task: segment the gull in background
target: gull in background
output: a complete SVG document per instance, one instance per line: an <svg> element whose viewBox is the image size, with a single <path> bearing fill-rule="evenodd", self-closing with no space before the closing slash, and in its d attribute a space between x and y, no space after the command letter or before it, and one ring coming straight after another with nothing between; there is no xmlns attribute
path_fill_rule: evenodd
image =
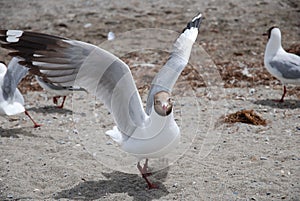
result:
<svg viewBox="0 0 300 201"><path fill-rule="evenodd" d="M111 138L119 144L121 149L138 158L137 167L150 188L157 188L157 186L149 181L148 162L148 158L158 158L167 154L178 145L180 138L180 130L173 117L173 104L171 93L173 87L185 66L187 65L193 45L196 40L202 19L202 15L198 14L187 25L174 43L170 57L154 78L147 99L146 110L144 110L141 98L139 94L128 65L117 57L103 49L88 43L40 33L17 30L0 30L1 47L14 50L8 54L14 56L18 56L24 59L18 63L29 68L29 71L51 84L58 84L61 86L77 86L83 88L104 102L105 105L111 113L116 125L113 129L106 132ZM145 159L143 167L139 162Z"/></svg>
<svg viewBox="0 0 300 201"><path fill-rule="evenodd" d="M71 86L66 86L56 85L49 82L45 80L38 76L35 76L36 79L38 83L44 90L48 92L52 95L54 95L53 98L53 103L57 105L58 104L58 100L60 97L64 97L63 98L61 105L57 106L57 107L62 109L64 105L66 98L69 94L73 93L73 91L87 91L81 88L75 88Z"/></svg>
<svg viewBox="0 0 300 201"><path fill-rule="evenodd" d="M281 33L279 27L271 27L268 31L268 40L265 51L264 60L264 64L267 70L275 77L281 81L284 86L283 94L279 102L284 102L284 98L286 93L286 84L293 84L300 85L300 57L295 54L289 53L285 51L282 47L281 42Z"/></svg>
<svg viewBox="0 0 300 201"><path fill-rule="evenodd" d="M9 63L7 67L4 63L0 63L0 115L6 115L10 116L11 115L15 115L23 112L30 118L34 125L34 129L41 126L35 122L28 112L24 107L24 99L21 93L17 88L18 85L20 81L24 78L28 71L28 69L24 67L17 63L20 61L18 58L13 58Z"/></svg>

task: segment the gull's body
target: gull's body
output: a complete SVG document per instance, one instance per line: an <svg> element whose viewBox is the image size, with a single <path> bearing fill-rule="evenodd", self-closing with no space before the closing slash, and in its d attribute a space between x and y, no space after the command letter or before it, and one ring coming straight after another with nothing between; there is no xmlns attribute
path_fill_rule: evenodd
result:
<svg viewBox="0 0 300 201"><path fill-rule="evenodd" d="M284 92L279 102L284 102L284 97L286 93L286 84L293 84L300 85L300 57L294 54L286 52L282 47L281 42L281 33L279 29L275 27L271 27L268 32L269 37L265 52L264 59L264 63L266 68L271 74L282 82L284 86Z"/></svg>
<svg viewBox="0 0 300 201"><path fill-rule="evenodd" d="M0 63L0 115L4 115L2 116L8 115L8 116L12 115L16 115L23 112L31 119L34 124L34 127L38 127L41 126L37 124L31 117L24 107L24 99L21 93L18 89L17 87L19 83L27 73L28 69L18 64L19 59L17 58L13 58L9 63L7 69L4 63Z"/></svg>
<svg viewBox="0 0 300 201"><path fill-rule="evenodd" d="M107 134L111 136L113 140L120 144L121 149L135 156L140 160L147 158L158 158L165 155L174 149L179 142L180 138L180 131L178 126L175 121L173 116L173 112L167 116L161 116L156 113L154 109L153 109L149 117L150 123L144 127L140 127L135 130L133 134L129 137L120 132L115 126L113 130L107 131Z"/></svg>
<svg viewBox="0 0 300 201"><path fill-rule="evenodd" d="M16 50L9 54L21 56L25 59L19 63L29 68L31 72L35 74L45 81L62 86L78 86L93 94L102 101L111 113L116 124L113 130L107 131L107 134L120 145L121 149L137 157L139 161L143 159L147 159L143 169L138 161L138 167L150 188L156 187L148 181L147 164L148 158L161 157L168 153L178 144L180 137L180 131L173 117L173 105L170 94L177 79L188 62L193 44L197 37L202 18L201 13L191 20L175 42L170 56L168 60L155 77L152 82L147 101L146 110L144 110L142 102L128 65L115 56L105 50L90 44L79 41L38 33L15 30L2 30L0 33L1 47Z"/></svg>
<svg viewBox="0 0 300 201"><path fill-rule="evenodd" d="M27 71L27 69L23 67L17 71L20 74L18 80L14 80L13 77L14 76L12 70L19 66L12 64L14 63L18 63L11 61L9 65L8 64L9 70L7 70L7 67L2 63L0 63L0 114L3 115L15 115L20 113L25 112L24 103L24 99L17 87L18 82L26 75Z"/></svg>

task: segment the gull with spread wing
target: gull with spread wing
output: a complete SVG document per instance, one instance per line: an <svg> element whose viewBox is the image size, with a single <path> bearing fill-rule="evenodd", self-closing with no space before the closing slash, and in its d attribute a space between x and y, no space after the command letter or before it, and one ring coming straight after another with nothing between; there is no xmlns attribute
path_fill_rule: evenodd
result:
<svg viewBox="0 0 300 201"><path fill-rule="evenodd" d="M147 183L149 188L156 188L156 186L148 180L149 173L147 167L149 158L161 157L168 153L177 146L180 139L180 131L173 117L173 104L171 96L172 89L178 78L188 62L193 44L196 40L202 19L202 15L198 14L187 25L174 43L170 57L154 78L151 85L147 100L146 110L144 110L142 102L128 65L117 57L103 49L88 43L40 33L15 30L4 30L0 31L1 47L13 50L10 55L24 58L19 63L29 68L30 71L45 81L55 85L66 86L77 86L83 88L104 102L105 105L111 113L115 122L116 126L111 130L106 133L115 141L119 144L121 149L137 157L138 161L137 166ZM143 167L139 164L142 159L147 159Z"/></svg>

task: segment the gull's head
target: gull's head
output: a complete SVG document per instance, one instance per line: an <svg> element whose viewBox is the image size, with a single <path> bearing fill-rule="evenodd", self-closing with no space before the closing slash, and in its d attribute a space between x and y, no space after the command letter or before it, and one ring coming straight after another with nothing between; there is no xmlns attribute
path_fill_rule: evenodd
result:
<svg viewBox="0 0 300 201"><path fill-rule="evenodd" d="M156 112L157 113L162 116L167 116L171 113L173 106L173 102L170 93L169 93L165 91L160 91L154 95L154 108Z"/></svg>
<svg viewBox="0 0 300 201"><path fill-rule="evenodd" d="M276 38L280 40L281 40L281 33L279 28L275 26L271 26L273 27L270 27L265 35L269 36L268 37L268 41L269 40L272 38L273 39L274 37L274 39Z"/></svg>
<svg viewBox="0 0 300 201"><path fill-rule="evenodd" d="M7 70L7 68L4 62L0 61L0 74L5 74Z"/></svg>

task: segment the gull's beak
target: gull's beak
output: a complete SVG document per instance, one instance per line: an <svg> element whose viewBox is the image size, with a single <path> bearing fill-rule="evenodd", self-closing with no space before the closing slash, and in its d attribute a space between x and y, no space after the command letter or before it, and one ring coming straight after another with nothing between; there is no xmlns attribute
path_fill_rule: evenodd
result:
<svg viewBox="0 0 300 201"><path fill-rule="evenodd" d="M163 103L162 106L162 107L165 112L168 108L168 104L167 103Z"/></svg>
<svg viewBox="0 0 300 201"><path fill-rule="evenodd" d="M266 32L265 32L261 35L266 36L269 34Z"/></svg>

